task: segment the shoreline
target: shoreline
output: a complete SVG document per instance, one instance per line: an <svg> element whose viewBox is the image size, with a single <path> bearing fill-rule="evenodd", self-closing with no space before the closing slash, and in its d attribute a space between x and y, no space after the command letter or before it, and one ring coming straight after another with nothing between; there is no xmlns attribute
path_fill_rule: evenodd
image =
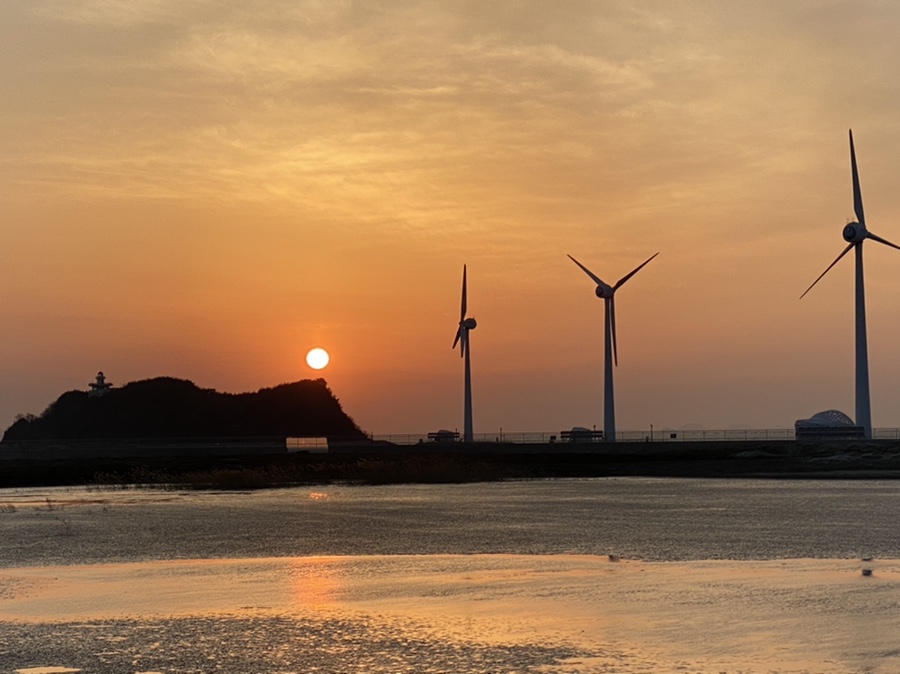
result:
<svg viewBox="0 0 900 674"><path fill-rule="evenodd" d="M830 479L900 479L900 440L874 440L819 443L799 443L795 441L730 441L555 444L462 443L403 446L384 443L332 443L327 453L290 452L270 443L244 443L240 447L198 443L193 446L145 443L136 448L125 441L69 446L58 443L46 459L29 456L28 448L18 448L18 458L11 458L10 448L0 447L0 488L85 485L110 486L133 484L224 489L244 489L336 483L378 484L487 482L514 479L635 476L648 477Z"/></svg>
<svg viewBox="0 0 900 674"><path fill-rule="evenodd" d="M36 672L36 666L95 673L194 671L202 668L239 673L266 671L379 672L579 672L586 674L769 672L781 674L898 671L900 572L894 524L900 507L900 483L619 479L605 480L541 480L442 486L367 487L351 485L243 492L205 492L83 488L31 489L10 493L0 513L6 544L0 547L0 672Z"/></svg>

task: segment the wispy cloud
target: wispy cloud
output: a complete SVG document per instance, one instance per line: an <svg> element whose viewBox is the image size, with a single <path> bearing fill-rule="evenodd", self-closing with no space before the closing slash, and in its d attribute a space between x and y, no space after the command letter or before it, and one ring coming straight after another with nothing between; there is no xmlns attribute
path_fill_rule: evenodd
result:
<svg viewBox="0 0 900 674"><path fill-rule="evenodd" d="M293 315L283 287L299 278L321 290L296 300L354 334L366 333L368 299L402 284L412 303L436 312L429 294L439 273L451 275L453 295L460 259L473 263L473 281L491 279L495 337L514 326L520 346L539 311L561 322L554 335L582 339L558 304L569 280L564 252L583 252L612 269L625 268L663 247L658 266L667 281L630 288L636 300L654 306L654 321L697 367L701 354L685 334L711 320L708 334L773 346L753 326L789 321L797 307L772 300L800 273L797 251L829 261L827 225L852 214L848 194L846 128L857 127L868 210L889 221L900 209L892 181L900 132L900 50L896 38L900 10L879 2L770 2L729 4L574 0L558 3L464 0L452 3L397 0L381 3L344 1L180 2L165 0L11 0L0 4L0 174L6 238L57 232L73 256L66 278L77 278L75 259L93 246L113 255L108 236L126 219L159 225L159 241L141 275L120 274L122 292L141 278L164 284L166 264L176 265L178 282L201 287L168 322L181 320L195 300L214 315L226 315L233 302L250 312L253 292L236 301L240 268L253 277L246 285L279 303L258 315ZM76 306L95 317L106 311L93 284ZM413 312L394 318L401 332L422 333ZM729 303L736 297L759 321L741 321ZM497 342L498 369L519 367ZM416 345L408 370L431 359ZM79 286L70 280L58 304L66 306ZM135 313L120 319L142 327L153 322ZM189 239L191 255L167 256L166 249L183 250ZM763 257L772 273L761 274L753 264ZM650 346L641 347L648 362L660 362ZM547 356L541 368L569 367ZM6 274L24 274L24 262ZM53 265L65 256L59 243Z"/></svg>

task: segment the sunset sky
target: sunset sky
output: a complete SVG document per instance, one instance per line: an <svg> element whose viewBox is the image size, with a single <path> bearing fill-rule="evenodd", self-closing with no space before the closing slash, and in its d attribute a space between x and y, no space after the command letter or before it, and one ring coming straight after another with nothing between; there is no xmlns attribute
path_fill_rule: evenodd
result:
<svg viewBox="0 0 900 674"><path fill-rule="evenodd" d="M658 251L660 255L617 292L619 364L615 374L618 428L789 428L796 419L833 407L853 415L853 257L847 257L800 302L799 296L844 248L841 229L853 217L848 132L853 129L869 230L900 245L900 4L885 2L388 1L3 0L0 6L0 426L7 427L17 413L39 413L66 389L85 389L99 369L115 384L164 375L189 379L203 387L238 393L321 375L359 426L375 435L462 428L463 368L451 346L457 327L463 263L468 265L469 313L479 321L471 336L475 433L558 430L602 424L603 307L590 280L565 256L569 253L610 284ZM868 241L865 248L873 425L900 427L900 252ZM305 365L305 353L315 345L329 350L332 362L319 374Z"/></svg>

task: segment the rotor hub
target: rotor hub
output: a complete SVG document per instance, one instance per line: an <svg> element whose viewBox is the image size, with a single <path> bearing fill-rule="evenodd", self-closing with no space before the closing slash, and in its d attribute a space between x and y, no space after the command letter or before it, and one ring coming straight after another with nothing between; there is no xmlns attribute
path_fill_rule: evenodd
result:
<svg viewBox="0 0 900 674"><path fill-rule="evenodd" d="M467 330L471 330L477 327L477 321L473 318L468 318L463 320L460 325Z"/></svg>
<svg viewBox="0 0 900 674"><path fill-rule="evenodd" d="M844 228L842 234L844 239L849 243L857 243L864 240L867 234L865 227L859 223L854 221L847 224Z"/></svg>
<svg viewBox="0 0 900 674"><path fill-rule="evenodd" d="M596 286L595 293L598 298L604 299L608 299L612 298L614 292L611 286L605 284L601 284Z"/></svg>

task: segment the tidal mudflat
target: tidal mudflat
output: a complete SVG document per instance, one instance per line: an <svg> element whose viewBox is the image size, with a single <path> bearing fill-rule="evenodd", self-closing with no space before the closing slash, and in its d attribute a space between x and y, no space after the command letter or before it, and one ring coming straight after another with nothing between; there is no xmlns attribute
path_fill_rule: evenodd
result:
<svg viewBox="0 0 900 674"><path fill-rule="evenodd" d="M139 490L104 492L73 490L0 491L0 672L63 672L564 672L900 672L896 635L900 632L900 554L884 554L898 544L889 523L897 520L900 486L875 482L779 482L613 479L422 487L295 489L250 493L186 494ZM853 554L833 554L853 545Z"/></svg>

